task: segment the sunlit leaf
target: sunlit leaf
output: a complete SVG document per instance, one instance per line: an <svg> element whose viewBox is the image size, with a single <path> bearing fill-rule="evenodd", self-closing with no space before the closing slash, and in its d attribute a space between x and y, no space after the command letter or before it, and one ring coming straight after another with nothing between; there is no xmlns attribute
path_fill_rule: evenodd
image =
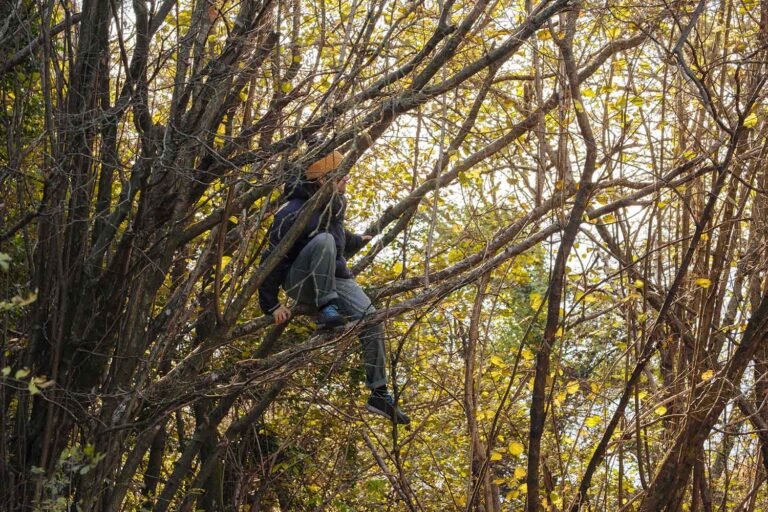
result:
<svg viewBox="0 0 768 512"><path fill-rule="evenodd" d="M509 443L508 448L509 453L513 456L518 456L522 454L524 450L524 445L518 442L514 441L513 441Z"/></svg>
<svg viewBox="0 0 768 512"><path fill-rule="evenodd" d="M602 422L602 416L598 415L592 415L594 416L589 416L585 421L585 425L588 427L594 427Z"/></svg>

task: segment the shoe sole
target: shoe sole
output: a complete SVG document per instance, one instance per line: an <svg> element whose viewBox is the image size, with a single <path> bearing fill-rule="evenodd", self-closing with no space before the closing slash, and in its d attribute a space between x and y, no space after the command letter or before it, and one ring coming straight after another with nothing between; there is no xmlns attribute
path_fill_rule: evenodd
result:
<svg viewBox="0 0 768 512"><path fill-rule="evenodd" d="M383 411L368 404L365 405L366 409L370 412L381 416L387 419L391 422L392 420L391 416L390 416Z"/></svg>
<svg viewBox="0 0 768 512"><path fill-rule="evenodd" d="M370 412L381 416L392 422L393 420L389 415L379 409L376 408L368 404L365 405L366 409ZM403 425L407 425L411 423L409 422L405 423L401 422L396 422L396 424Z"/></svg>

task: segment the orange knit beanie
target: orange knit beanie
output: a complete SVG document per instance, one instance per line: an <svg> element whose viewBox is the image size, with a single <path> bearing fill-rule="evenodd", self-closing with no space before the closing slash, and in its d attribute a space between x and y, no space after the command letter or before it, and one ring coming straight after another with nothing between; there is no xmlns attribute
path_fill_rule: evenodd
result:
<svg viewBox="0 0 768 512"><path fill-rule="evenodd" d="M329 173L337 168L343 159L343 154L335 150L329 154L309 166L306 172L307 179L315 180Z"/></svg>

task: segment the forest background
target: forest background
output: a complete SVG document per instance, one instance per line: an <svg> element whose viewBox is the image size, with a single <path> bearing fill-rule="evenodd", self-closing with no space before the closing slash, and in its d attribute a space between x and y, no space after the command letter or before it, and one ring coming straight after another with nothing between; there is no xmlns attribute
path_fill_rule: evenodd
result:
<svg viewBox="0 0 768 512"><path fill-rule="evenodd" d="M306 510L751 511L768 509L768 157L765 88L768 47L768 1L738 0L660 2L391 0L10 0L0 4L0 315L0 507L4 510ZM346 155L337 175L350 174L348 226L374 238L351 263L358 280L374 299L377 313L338 332L318 334L300 309L288 326L277 327L257 309L256 291L277 258L260 259L284 180L336 148ZM372 321L386 324L391 379L399 402L415 420L410 428L396 427L366 413L356 331ZM321 209L331 190L324 189L308 205Z"/></svg>

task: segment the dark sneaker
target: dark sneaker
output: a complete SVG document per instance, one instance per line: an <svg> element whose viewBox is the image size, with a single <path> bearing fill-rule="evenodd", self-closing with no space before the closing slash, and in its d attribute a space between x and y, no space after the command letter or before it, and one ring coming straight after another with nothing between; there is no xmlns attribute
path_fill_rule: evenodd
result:
<svg viewBox="0 0 768 512"><path fill-rule="evenodd" d="M320 310L315 319L316 324L318 329L326 329L340 326L345 324L345 320L338 311L336 304L330 304L320 309Z"/></svg>
<svg viewBox="0 0 768 512"><path fill-rule="evenodd" d="M381 394L377 393L372 393L366 404L366 409L371 412L382 416L392 421L394 420L397 424L402 424L406 425L410 423L410 418L398 408L394 406L394 398L388 393Z"/></svg>

